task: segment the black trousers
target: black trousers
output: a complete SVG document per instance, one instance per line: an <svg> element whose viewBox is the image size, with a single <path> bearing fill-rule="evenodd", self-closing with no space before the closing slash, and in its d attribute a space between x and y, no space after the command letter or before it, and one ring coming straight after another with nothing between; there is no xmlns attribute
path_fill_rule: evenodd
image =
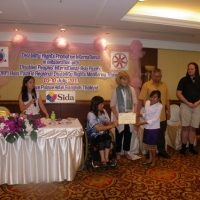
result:
<svg viewBox="0 0 200 200"><path fill-rule="evenodd" d="M157 148L159 152L159 153L163 154L166 153L165 146L165 133L167 124L167 120L165 121L160 122L160 130L158 136Z"/></svg>
<svg viewBox="0 0 200 200"><path fill-rule="evenodd" d="M132 133L131 134L129 125L125 124L127 125L124 125L124 129L120 134L117 129L118 128L115 128L116 138L116 146L117 144L116 150L117 152L121 152L122 142L123 137L124 137L123 144L123 150L125 151L129 151L130 149L130 144Z"/></svg>
<svg viewBox="0 0 200 200"><path fill-rule="evenodd" d="M105 148L109 149L111 146L111 135L110 137L109 133L105 133L101 135L98 135L94 140L94 144L98 144L99 148L99 150L105 150Z"/></svg>

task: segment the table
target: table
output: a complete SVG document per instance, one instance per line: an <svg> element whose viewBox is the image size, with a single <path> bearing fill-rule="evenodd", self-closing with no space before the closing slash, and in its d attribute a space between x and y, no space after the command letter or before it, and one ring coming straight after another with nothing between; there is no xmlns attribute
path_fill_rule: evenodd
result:
<svg viewBox="0 0 200 200"><path fill-rule="evenodd" d="M31 140L29 136L26 136L25 140L19 138L15 143L11 144L4 140L3 136L0 137L0 184L26 184L32 182L36 183L45 182L47 183L55 181L64 181L62 180L72 181L76 174L76 172L84 167L83 145L82 140L83 133L83 129L79 121L75 120L70 124L61 124L54 126L49 125L38 130L38 138L36 143Z"/></svg>

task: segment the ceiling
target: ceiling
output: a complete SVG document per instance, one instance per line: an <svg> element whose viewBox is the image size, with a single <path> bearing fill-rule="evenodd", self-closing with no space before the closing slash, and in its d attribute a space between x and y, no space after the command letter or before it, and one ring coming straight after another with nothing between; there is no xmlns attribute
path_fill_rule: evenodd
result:
<svg viewBox="0 0 200 200"><path fill-rule="evenodd" d="M0 32L14 32L15 28L19 29L19 32L24 34L29 33L46 33L61 34L60 30L60 28L64 28L67 30L62 34L79 35L93 35L103 37L115 37L132 38L170 41L200 44L200 16L197 15L200 13L200 0L146 0L146 2L138 2L138 0L5 0L0 0L0 28ZM190 12L190 18L186 19L179 18L178 14L181 8L182 13ZM163 18L153 9L166 14Z"/></svg>

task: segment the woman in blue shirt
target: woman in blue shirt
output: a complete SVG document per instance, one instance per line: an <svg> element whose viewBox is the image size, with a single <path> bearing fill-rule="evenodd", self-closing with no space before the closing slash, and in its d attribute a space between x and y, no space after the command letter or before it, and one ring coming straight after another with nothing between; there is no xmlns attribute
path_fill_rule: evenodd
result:
<svg viewBox="0 0 200 200"><path fill-rule="evenodd" d="M102 165L105 166L110 163L109 162L109 154L111 143L111 138L108 132L108 130L117 126L118 122L117 121L113 122L111 122L109 117L105 109L103 109L104 105L104 100L102 97L98 96L94 96L91 101L91 106L90 111L87 116L87 131L88 137L91 142L95 142L98 143L101 160Z"/></svg>

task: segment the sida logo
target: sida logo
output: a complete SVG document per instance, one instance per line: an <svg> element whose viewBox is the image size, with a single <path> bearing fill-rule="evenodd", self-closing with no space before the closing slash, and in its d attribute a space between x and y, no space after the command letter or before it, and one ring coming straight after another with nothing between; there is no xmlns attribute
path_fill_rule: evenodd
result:
<svg viewBox="0 0 200 200"><path fill-rule="evenodd" d="M8 47L0 47L0 67L8 67Z"/></svg>
<svg viewBox="0 0 200 200"><path fill-rule="evenodd" d="M49 103L75 103L75 91L49 91L51 92L46 92L46 102Z"/></svg>
<svg viewBox="0 0 200 200"><path fill-rule="evenodd" d="M57 98L57 94L54 94L54 92L49 92L46 96L46 100L47 100L51 102L55 102L56 98Z"/></svg>
<svg viewBox="0 0 200 200"><path fill-rule="evenodd" d="M74 99L75 101L74 96L70 96L70 94L65 95L63 94L58 94L58 100L65 101L74 101Z"/></svg>

